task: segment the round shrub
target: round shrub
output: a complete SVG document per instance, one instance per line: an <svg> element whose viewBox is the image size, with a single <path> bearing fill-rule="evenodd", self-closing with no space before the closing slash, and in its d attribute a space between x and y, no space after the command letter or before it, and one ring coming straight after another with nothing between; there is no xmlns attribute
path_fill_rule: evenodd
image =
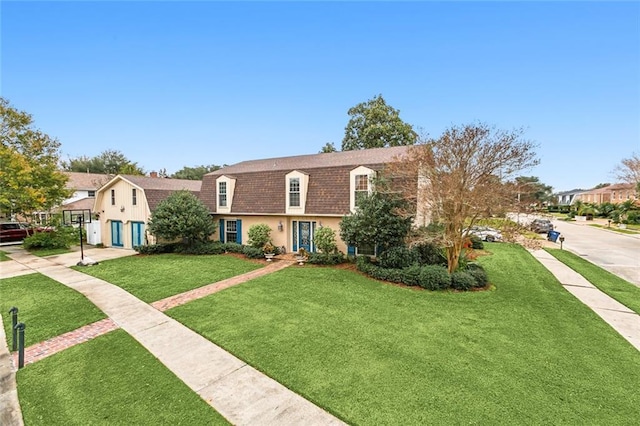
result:
<svg viewBox="0 0 640 426"><path fill-rule="evenodd" d="M419 263L422 265L440 265L444 266L447 265L447 260L443 249L432 243L422 243L416 245L412 247L412 251L417 253Z"/></svg>
<svg viewBox="0 0 640 426"><path fill-rule="evenodd" d="M421 270L422 268L416 264L402 270L402 283L409 286L416 286L420 284Z"/></svg>
<svg viewBox="0 0 640 426"><path fill-rule="evenodd" d="M470 235L471 247L471 248L480 250L484 249L484 245L482 240L481 239L481 238L476 235Z"/></svg>
<svg viewBox="0 0 640 426"><path fill-rule="evenodd" d="M253 225L249 228L248 235L249 239L248 244L254 248L260 249L266 245L266 244L271 242L270 233L271 233L271 229L268 225L264 224L257 224Z"/></svg>
<svg viewBox="0 0 640 426"><path fill-rule="evenodd" d="M451 285L453 289L466 291L476 286L476 279L469 273L464 271L458 270L451 274Z"/></svg>
<svg viewBox="0 0 640 426"><path fill-rule="evenodd" d="M439 265L426 265L421 268L419 282L420 287L430 290L441 290L449 288L451 285L451 277L446 267Z"/></svg>
<svg viewBox="0 0 640 426"><path fill-rule="evenodd" d="M415 251L411 250L404 246L400 246L396 247L393 247L385 251L378 257L379 265L384 268L406 268L419 262L419 254Z"/></svg>
<svg viewBox="0 0 640 426"><path fill-rule="evenodd" d="M47 231L36 232L23 240L23 247L28 250L51 249L67 249L72 245L79 242L79 231L75 228L68 226L59 226ZM83 240L85 233L83 229Z"/></svg>
<svg viewBox="0 0 640 426"><path fill-rule="evenodd" d="M244 246L241 244L233 242L227 242L229 243L224 243L223 246L224 250L229 253L243 253Z"/></svg>
<svg viewBox="0 0 640 426"><path fill-rule="evenodd" d="M474 287L481 288L485 287L489 283L487 274L483 267L475 263L469 263L467 267L467 271L466 272L474 278L476 282Z"/></svg>
<svg viewBox="0 0 640 426"><path fill-rule="evenodd" d="M336 238L336 234L334 230L330 228L325 226L326 227L321 227L316 230L314 236L314 242L319 251L324 254L328 254L337 252Z"/></svg>

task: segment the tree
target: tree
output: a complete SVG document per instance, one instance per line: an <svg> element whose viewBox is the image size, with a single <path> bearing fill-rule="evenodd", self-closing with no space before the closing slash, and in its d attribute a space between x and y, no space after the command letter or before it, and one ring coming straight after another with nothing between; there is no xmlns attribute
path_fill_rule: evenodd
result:
<svg viewBox="0 0 640 426"><path fill-rule="evenodd" d="M337 150L334 144L335 143L329 142L325 144L321 150L320 153L327 153L336 152Z"/></svg>
<svg viewBox="0 0 640 426"><path fill-rule="evenodd" d="M185 166L180 170L171 175L171 178L177 179L198 180L202 180L203 176L208 173L212 172L221 168L221 166L215 165L199 165L201 166L189 167Z"/></svg>
<svg viewBox="0 0 640 426"><path fill-rule="evenodd" d="M373 148L412 145L416 143L418 136L411 126L400 119L399 111L386 104L381 94L364 103L359 104L349 109L347 114L351 117L345 129L345 136L342 142L342 151Z"/></svg>
<svg viewBox="0 0 640 426"><path fill-rule="evenodd" d="M532 176L528 177L524 176L519 176L515 178L515 189L517 192L517 198L518 204L527 208L540 206L552 200L553 198L553 188L540 182L539 178Z"/></svg>
<svg viewBox="0 0 640 426"><path fill-rule="evenodd" d="M334 230L330 228L325 226L326 227L321 227L316 230L314 236L314 243L320 252L326 254L336 253L338 250L336 242L336 235Z"/></svg>
<svg viewBox="0 0 640 426"><path fill-rule="evenodd" d="M383 252L390 248L403 245L406 237L411 229L412 218L401 214L406 208L406 201L396 194L375 192L370 195L360 199L356 212L343 218L340 224L340 237L349 245L359 247L367 246L376 247L378 252Z"/></svg>
<svg viewBox="0 0 640 426"><path fill-rule="evenodd" d="M135 162L130 161L122 152L115 150L106 150L97 156L93 157L81 156L64 161L60 164L65 171L77 172L96 173L115 175L119 174L138 175L145 175L144 170Z"/></svg>
<svg viewBox="0 0 640 426"><path fill-rule="evenodd" d="M441 244L445 245L449 272L453 272L458 268L460 255L463 247L464 228L473 226L479 217L499 204L515 200L514 194L504 182L519 171L538 164L532 141L522 140L523 130L501 131L482 123L450 127L438 138L413 147L404 159L391 164L386 172L395 182L394 191L399 191L408 200L415 204L418 213L429 220L441 223L444 227Z"/></svg>
<svg viewBox="0 0 640 426"><path fill-rule="evenodd" d="M624 182L634 185L636 192L640 193L640 155L636 153L632 153L631 157L623 159L619 164L615 167L614 172L616 178Z"/></svg>
<svg viewBox="0 0 640 426"><path fill-rule="evenodd" d="M173 193L159 204L153 212L149 221L149 232L156 237L171 241L181 238L184 245L192 245L199 242L204 242L208 241L209 237L214 234L216 228L205 205L192 193L186 190L181 190Z"/></svg>
<svg viewBox="0 0 640 426"><path fill-rule="evenodd" d="M60 143L34 127L31 115L13 108L5 98L0 97L0 118L1 122L0 135L0 210L7 215L28 215L33 212L49 210L70 196L71 192L64 187L69 177L58 171L59 153Z"/></svg>

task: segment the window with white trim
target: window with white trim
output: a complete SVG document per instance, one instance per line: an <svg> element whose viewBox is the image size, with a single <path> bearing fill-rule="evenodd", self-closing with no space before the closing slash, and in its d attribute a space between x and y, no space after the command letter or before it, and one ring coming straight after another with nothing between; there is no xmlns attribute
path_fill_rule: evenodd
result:
<svg viewBox="0 0 640 426"><path fill-rule="evenodd" d="M227 207L227 182L219 182L218 185L218 206L223 207Z"/></svg>
<svg viewBox="0 0 640 426"><path fill-rule="evenodd" d="M225 238L226 242L236 242L237 240L237 221L233 220L229 220L225 221L225 229L226 227Z"/></svg>
<svg viewBox="0 0 640 426"><path fill-rule="evenodd" d="M367 197L369 193L369 175L355 175L355 182L354 197L355 207L359 207L361 200Z"/></svg>
<svg viewBox="0 0 640 426"><path fill-rule="evenodd" d="M371 194L373 187L372 179L375 175L375 171L364 166L359 166L349 172L350 188L350 210L354 213L362 199Z"/></svg>
<svg viewBox="0 0 640 426"><path fill-rule="evenodd" d="M289 178L289 207L300 207L300 178Z"/></svg>
<svg viewBox="0 0 640 426"><path fill-rule="evenodd" d="M111 191L111 205L114 206L115 206L116 202L115 195L115 191L113 188Z"/></svg>
<svg viewBox="0 0 640 426"><path fill-rule="evenodd" d="M94 190L89 190L88 193L88 197L92 198L96 197L95 196L96 191Z"/></svg>

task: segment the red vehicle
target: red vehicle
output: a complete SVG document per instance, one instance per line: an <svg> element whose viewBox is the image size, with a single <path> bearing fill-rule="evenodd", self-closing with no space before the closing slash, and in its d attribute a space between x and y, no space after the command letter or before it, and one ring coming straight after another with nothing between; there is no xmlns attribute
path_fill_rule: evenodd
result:
<svg viewBox="0 0 640 426"><path fill-rule="evenodd" d="M4 222L0 224L0 243L21 241L35 232L34 228L30 228L27 224L18 222Z"/></svg>

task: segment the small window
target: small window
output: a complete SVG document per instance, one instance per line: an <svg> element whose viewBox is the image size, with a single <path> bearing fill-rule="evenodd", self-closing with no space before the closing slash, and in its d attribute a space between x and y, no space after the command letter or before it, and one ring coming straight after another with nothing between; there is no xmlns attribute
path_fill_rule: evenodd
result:
<svg viewBox="0 0 640 426"><path fill-rule="evenodd" d="M137 191L134 187L132 190L132 205L137 205Z"/></svg>
<svg viewBox="0 0 640 426"><path fill-rule="evenodd" d="M225 182L219 182L219 186L218 197L219 201L218 205L221 207L226 207L227 205L227 183Z"/></svg>
<svg viewBox="0 0 640 426"><path fill-rule="evenodd" d="M116 202L115 195L115 191L113 188L111 191L111 205L114 206L115 206Z"/></svg>
<svg viewBox="0 0 640 426"><path fill-rule="evenodd" d="M237 222L234 220L229 220L227 221L226 222L226 242L236 242L237 240Z"/></svg>
<svg viewBox="0 0 640 426"><path fill-rule="evenodd" d="M93 198L95 198L95 192L97 191L93 190L89 190L88 193L88 197Z"/></svg>
<svg viewBox="0 0 640 426"><path fill-rule="evenodd" d="M362 199L367 197L369 193L369 179L368 175L356 175L355 178L355 195L354 193L355 206L358 207Z"/></svg>
<svg viewBox="0 0 640 426"><path fill-rule="evenodd" d="M369 256L375 256L376 251L374 245L370 245L360 244L362 245L357 246L357 253L358 255Z"/></svg>
<svg viewBox="0 0 640 426"><path fill-rule="evenodd" d="M300 178L291 178L289 181L289 207L300 207Z"/></svg>

